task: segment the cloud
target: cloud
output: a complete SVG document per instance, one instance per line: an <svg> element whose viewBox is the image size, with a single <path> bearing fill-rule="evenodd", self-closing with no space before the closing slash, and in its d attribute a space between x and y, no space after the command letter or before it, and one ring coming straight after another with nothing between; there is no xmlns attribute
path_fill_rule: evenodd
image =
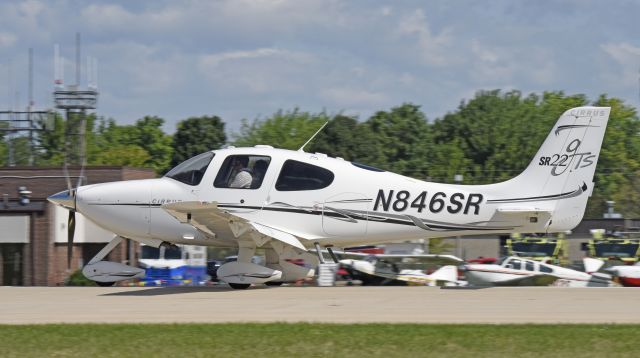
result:
<svg viewBox="0 0 640 358"><path fill-rule="evenodd" d="M199 72L215 86L224 85L224 92L232 91L239 95L243 93L264 94L270 96L277 94L296 93L304 89L304 83L299 81L305 77L305 70L314 60L313 55L305 53L274 48L258 48L253 50L224 52L204 55L197 60Z"/></svg>
<svg viewBox="0 0 640 358"><path fill-rule="evenodd" d="M626 66L633 65L637 65L640 60L640 48L632 45L628 43L608 43L601 45L601 48L609 55L619 63Z"/></svg>
<svg viewBox="0 0 640 358"><path fill-rule="evenodd" d="M17 39L17 38L14 34L6 32L0 32L0 48L13 46Z"/></svg>
<svg viewBox="0 0 640 358"><path fill-rule="evenodd" d="M320 97L323 98L331 103L341 109L345 108L350 109L354 108L371 107L376 108L382 104L387 103L389 99L388 95L378 92L374 92L359 88L341 88L332 88L322 89L320 92Z"/></svg>
<svg viewBox="0 0 640 358"><path fill-rule="evenodd" d="M616 74L608 74L609 79L627 87L634 86L637 84L637 72L640 65L640 47L634 46L625 42L620 43L607 43L600 46L603 51L621 67L617 70L610 71Z"/></svg>
<svg viewBox="0 0 640 358"><path fill-rule="evenodd" d="M148 45L125 41L106 44L90 46L87 51L97 58L111 58L107 69L101 68L100 83L117 84L118 92L125 96L153 96L163 93L168 93L176 90L180 90L193 64L191 59L180 52L168 50L158 45ZM117 57L112 56L119 53Z"/></svg>
<svg viewBox="0 0 640 358"><path fill-rule="evenodd" d="M349 1L343 0L218 0L132 1L63 0L54 2L7 0L1 2L0 58L13 60L17 90L26 94L26 53L29 46L35 50L36 102L51 104L52 44L60 43L63 54L73 63L74 35L81 28L84 54L99 59L100 97L98 113L127 122L149 113L167 118L171 131L175 121L191 115L219 114L233 130L242 118L252 118L297 106L304 110L343 111L364 116L408 101L421 105L431 119L455 108L463 96L469 97L479 89L514 88L526 91L554 90L577 91L593 97L603 92L635 100L637 74L639 43L635 16L640 10L640 3L628 2L615 7L596 0L578 10L574 4L521 4L506 0L496 0L489 3ZM7 73L0 70L0 80ZM74 72L68 66L67 75Z"/></svg>
<svg viewBox="0 0 640 358"><path fill-rule="evenodd" d="M45 6L42 2L34 0L28 0L23 2L19 3L18 8L21 14L29 18L34 18L41 14L45 8Z"/></svg>
<svg viewBox="0 0 640 358"><path fill-rule="evenodd" d="M443 65L450 64L454 59L446 55L446 50L453 40L450 29L445 29L437 34L433 34L431 30L425 14L422 9L417 9L408 15L401 17L395 30L396 37L408 37L414 40L417 52L424 63L431 65Z"/></svg>
<svg viewBox="0 0 640 358"><path fill-rule="evenodd" d="M247 51L232 51L228 52L211 54L200 57L200 65L208 69L211 67L215 67L219 66L224 62L236 62L244 60L259 59L278 57L287 60L292 60L297 62L302 61L309 60L313 57L306 54L300 53L274 48L258 48L258 49Z"/></svg>
<svg viewBox="0 0 640 358"><path fill-rule="evenodd" d="M81 15L85 20L88 27L96 30L107 31L120 30L130 26L136 26L138 20L142 20L119 5L115 4L91 4L81 10Z"/></svg>

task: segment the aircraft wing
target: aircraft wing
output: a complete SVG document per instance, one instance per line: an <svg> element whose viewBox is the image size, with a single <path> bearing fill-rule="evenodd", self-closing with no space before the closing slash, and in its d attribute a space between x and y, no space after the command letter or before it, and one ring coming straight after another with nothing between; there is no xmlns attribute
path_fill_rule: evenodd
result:
<svg viewBox="0 0 640 358"><path fill-rule="evenodd" d="M495 283L496 286L546 286L550 285L555 282L559 278L557 276L545 274L537 274L539 275L525 276L514 279Z"/></svg>
<svg viewBox="0 0 640 358"><path fill-rule="evenodd" d="M241 217L219 208L216 202L207 202L192 201L188 202L179 202L162 205L162 208L181 222L189 224L208 235L215 238L219 233L230 231L237 240L253 240L257 246L261 246L269 240L276 240L280 242L304 251L308 251L297 237L285 231L252 221L247 220Z"/></svg>
<svg viewBox="0 0 640 358"><path fill-rule="evenodd" d="M370 254L354 252L338 251L333 252L342 259L348 259L361 260L364 258L372 256L386 261L395 263L406 262L439 265L458 265L464 263L464 260L452 255L422 254L411 255L393 254Z"/></svg>

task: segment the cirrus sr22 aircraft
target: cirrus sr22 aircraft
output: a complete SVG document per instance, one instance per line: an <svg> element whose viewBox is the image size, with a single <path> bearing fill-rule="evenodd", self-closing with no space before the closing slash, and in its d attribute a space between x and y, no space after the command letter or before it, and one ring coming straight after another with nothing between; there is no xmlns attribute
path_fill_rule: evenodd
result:
<svg viewBox="0 0 640 358"><path fill-rule="evenodd" d="M114 262L101 261L124 238L157 247L181 244L238 248L238 261L225 264L218 269L218 277L235 288L245 288L257 283L276 285L313 275L313 269L293 264L288 261L303 259L309 264L322 260L321 247L342 247L435 237L522 232L559 232L574 228L582 219L588 198L593 188L593 178L610 111L610 107L580 107L568 110L561 116L524 172L509 181L486 185L457 185L426 182L321 154L277 149L267 146L213 150L187 160L159 179L135 180L82 186L53 195L48 200L68 208L71 214L78 212L117 236L84 267L83 274L102 285L141 276L142 270ZM250 262L257 247L265 249L266 261L262 266ZM236 187L237 175L242 171L248 173L241 187ZM69 243L73 241L73 226L69 225Z"/></svg>

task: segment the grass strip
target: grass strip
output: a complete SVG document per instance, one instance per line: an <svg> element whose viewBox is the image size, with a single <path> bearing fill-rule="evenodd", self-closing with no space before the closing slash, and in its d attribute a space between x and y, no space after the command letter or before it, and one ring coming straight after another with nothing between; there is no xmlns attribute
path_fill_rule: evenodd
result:
<svg viewBox="0 0 640 358"><path fill-rule="evenodd" d="M604 357L640 357L640 325L449 325L419 324L323 324L303 323L299 324L279 323L257 324L58 324L36 325L0 325L0 357L85 357L89 356L112 357L277 357L477 357Z"/></svg>

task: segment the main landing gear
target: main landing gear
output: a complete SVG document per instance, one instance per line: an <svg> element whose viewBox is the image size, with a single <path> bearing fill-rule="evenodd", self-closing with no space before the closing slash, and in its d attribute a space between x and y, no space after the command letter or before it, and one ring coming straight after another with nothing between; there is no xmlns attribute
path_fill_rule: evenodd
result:
<svg viewBox="0 0 640 358"><path fill-rule="evenodd" d="M265 252L265 262L259 265L251 262L255 253L256 245L255 241L243 240L239 242L238 261L223 264L217 271L217 277L234 289L246 289L252 284L264 284L271 287L281 286L285 282L294 282L298 280L313 276L314 270L304 266L295 264L289 261L302 261L307 265L314 266L318 259L309 253L282 243L277 240L270 240L266 245L262 246Z"/></svg>

